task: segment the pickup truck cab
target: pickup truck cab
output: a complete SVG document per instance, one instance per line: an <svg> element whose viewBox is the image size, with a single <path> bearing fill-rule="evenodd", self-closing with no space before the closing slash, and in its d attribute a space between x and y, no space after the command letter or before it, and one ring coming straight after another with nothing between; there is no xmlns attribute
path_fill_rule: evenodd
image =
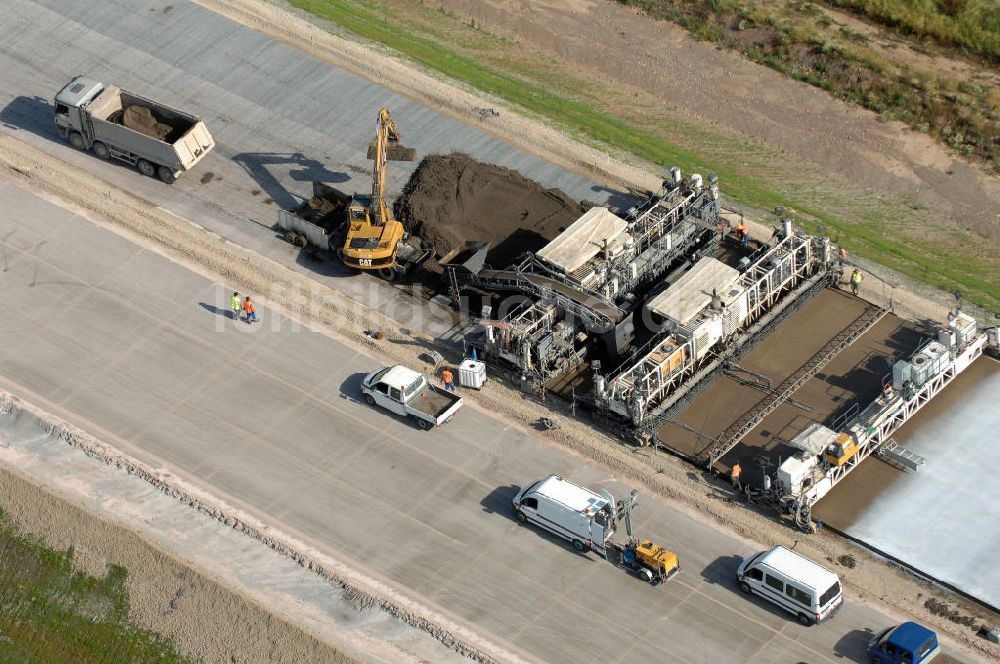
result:
<svg viewBox="0 0 1000 664"><path fill-rule="evenodd" d="M868 655L872 664L923 664L937 658L940 653L940 649L935 632L914 622L907 622L885 629L870 642L868 648Z"/></svg>
<svg viewBox="0 0 1000 664"><path fill-rule="evenodd" d="M457 395L429 383L423 374L401 365L397 365L380 369L365 376L361 388L364 400L370 405L377 406L404 417L410 418L422 431L447 423L463 405L463 399Z"/></svg>

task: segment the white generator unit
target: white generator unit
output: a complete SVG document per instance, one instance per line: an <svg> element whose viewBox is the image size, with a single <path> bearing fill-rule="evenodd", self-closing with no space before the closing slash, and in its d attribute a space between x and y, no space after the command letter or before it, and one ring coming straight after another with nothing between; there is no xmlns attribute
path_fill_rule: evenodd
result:
<svg viewBox="0 0 1000 664"><path fill-rule="evenodd" d="M895 391L902 392L905 382L912 382L912 368L910 362L903 360L898 360L893 366L893 387Z"/></svg>
<svg viewBox="0 0 1000 664"><path fill-rule="evenodd" d="M677 327L677 336L692 341L693 351L695 362L703 359L710 349L723 338L723 317L721 313L713 310L706 310L688 326Z"/></svg>
<svg viewBox="0 0 1000 664"><path fill-rule="evenodd" d="M799 456L788 458L780 465L776 476L778 484L786 495L798 495L802 488L803 484L812 474L819 461L815 455L805 453Z"/></svg>
<svg viewBox="0 0 1000 664"><path fill-rule="evenodd" d="M926 346L921 352L928 358L930 377L935 376L945 370L949 365L951 360L949 351L944 345L934 340Z"/></svg>

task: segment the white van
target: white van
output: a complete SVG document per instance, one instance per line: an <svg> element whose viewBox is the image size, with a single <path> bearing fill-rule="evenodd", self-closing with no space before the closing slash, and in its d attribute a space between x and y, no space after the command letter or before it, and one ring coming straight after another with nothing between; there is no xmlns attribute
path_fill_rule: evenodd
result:
<svg viewBox="0 0 1000 664"><path fill-rule="evenodd" d="M606 543L614 535L616 510L614 498L606 491L601 495L572 483L558 475L551 475L520 490L512 500L516 518L522 523L531 523L570 541L576 550L582 552L592 549L606 556Z"/></svg>
<svg viewBox="0 0 1000 664"><path fill-rule="evenodd" d="M843 595L839 579L835 573L783 546L777 546L744 559L737 571L740 590L747 594L757 594L795 615L800 623L808 626L828 618L843 601Z"/></svg>

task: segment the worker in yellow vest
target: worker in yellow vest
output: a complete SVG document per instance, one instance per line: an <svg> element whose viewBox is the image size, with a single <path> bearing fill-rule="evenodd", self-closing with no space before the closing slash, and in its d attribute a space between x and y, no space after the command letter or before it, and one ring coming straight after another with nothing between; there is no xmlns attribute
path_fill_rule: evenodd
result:
<svg viewBox="0 0 1000 664"><path fill-rule="evenodd" d="M243 309L241 300L238 292L234 292L231 298L231 303L232 315L234 320L239 320L242 309Z"/></svg>

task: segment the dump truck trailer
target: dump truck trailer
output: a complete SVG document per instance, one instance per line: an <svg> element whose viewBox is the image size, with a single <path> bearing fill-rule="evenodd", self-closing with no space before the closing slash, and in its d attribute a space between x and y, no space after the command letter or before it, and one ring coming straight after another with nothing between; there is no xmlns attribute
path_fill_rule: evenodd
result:
<svg viewBox="0 0 1000 664"><path fill-rule="evenodd" d="M60 134L79 150L91 150L101 159L119 159L135 166L146 176L155 176L169 184L196 165L216 145L205 124L195 116L85 76L77 76L58 92L54 101L55 123Z"/></svg>
<svg viewBox="0 0 1000 664"><path fill-rule="evenodd" d="M313 197L292 210L279 210L277 223L285 240L292 244L303 248L314 247L339 254L347 238L348 226L348 216L352 208L357 208L357 199L364 196L348 194L322 182L313 181ZM369 264L378 276L388 281L392 281L413 271L431 256L431 250L414 244L414 240L405 237L398 245L387 266L379 268L374 264Z"/></svg>

